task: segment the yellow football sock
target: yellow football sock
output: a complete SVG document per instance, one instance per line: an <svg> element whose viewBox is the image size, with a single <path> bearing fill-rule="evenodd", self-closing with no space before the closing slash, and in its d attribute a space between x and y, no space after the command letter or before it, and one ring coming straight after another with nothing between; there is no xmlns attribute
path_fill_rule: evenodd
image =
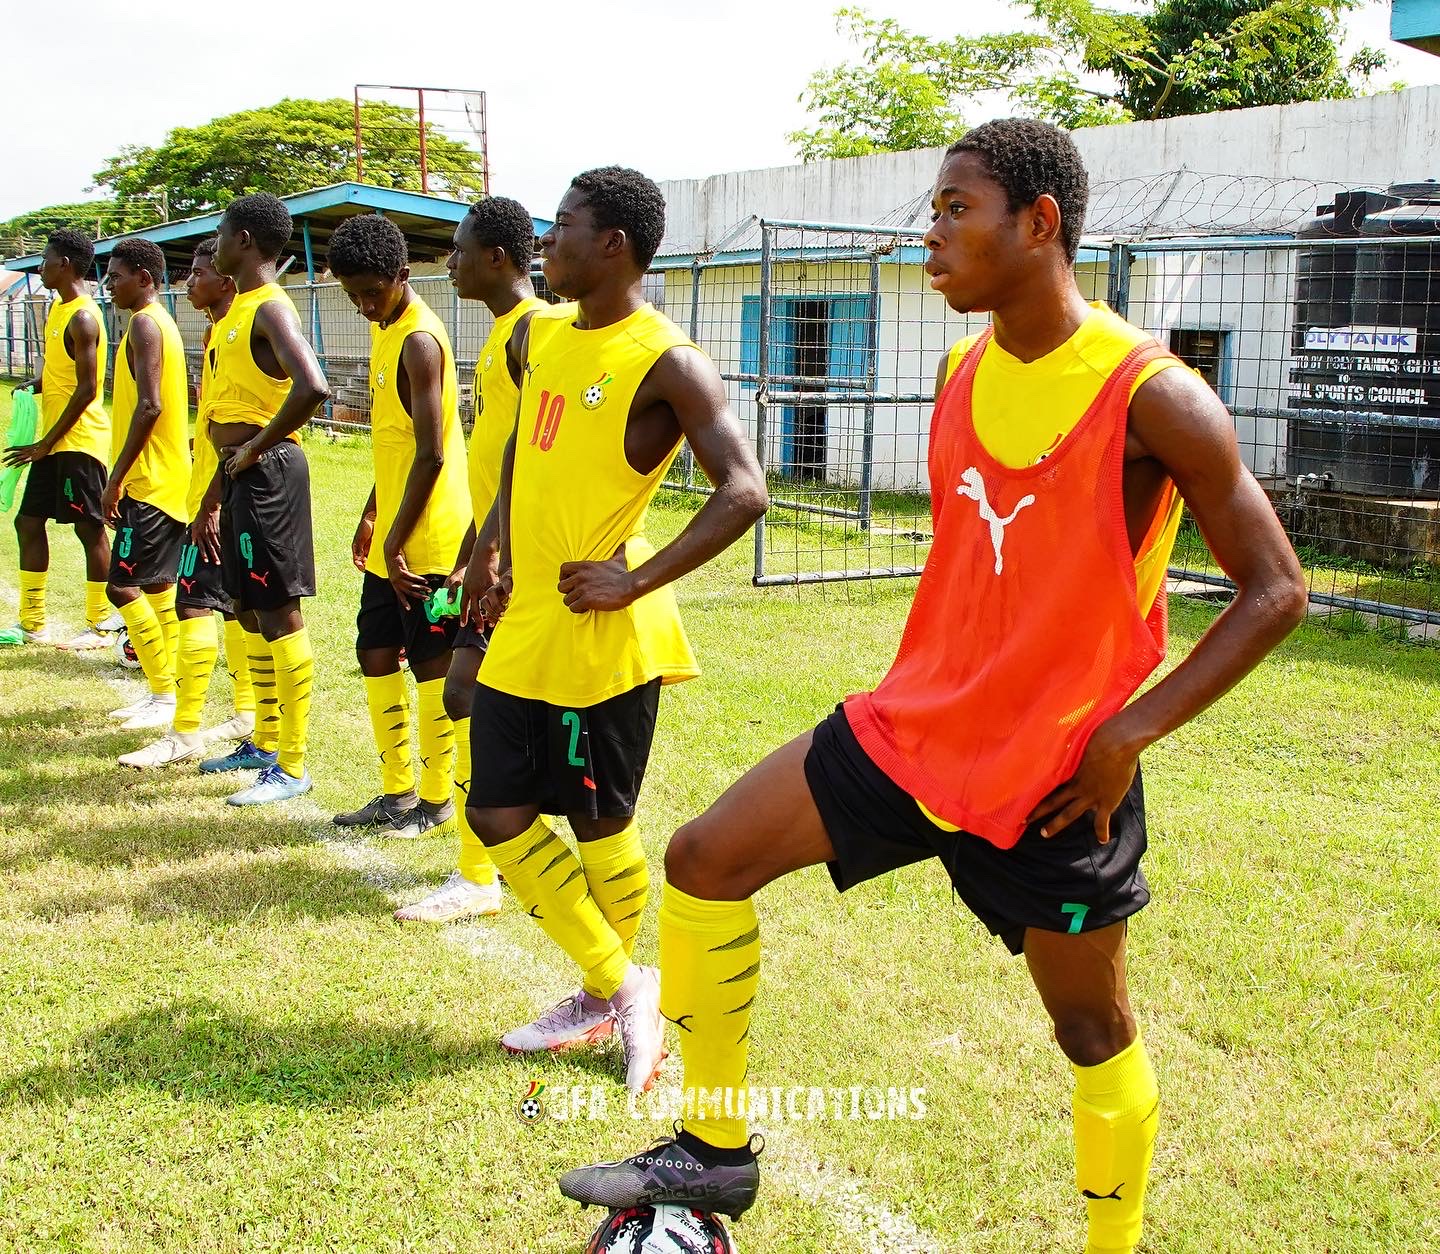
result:
<svg viewBox="0 0 1440 1254"><path fill-rule="evenodd" d="M585 990L608 1001L623 983L629 964L622 943L590 895L579 859L541 817L522 835L488 848L491 858L508 883L511 891L552 940L583 970Z"/></svg>
<svg viewBox="0 0 1440 1254"><path fill-rule="evenodd" d="M628 956L632 954L649 892L649 872L637 826L633 820L621 832L597 840L579 842L578 850L591 894L612 927L620 938Z"/></svg>
<svg viewBox="0 0 1440 1254"><path fill-rule="evenodd" d="M107 582L103 580L97 581L86 581L85 612L87 625L94 630L111 613L111 604L106 593Z"/></svg>
<svg viewBox="0 0 1440 1254"><path fill-rule="evenodd" d="M144 594L154 610L160 625L167 652L168 667L171 675L175 676L178 657L178 619L176 609L176 587L171 585L161 592Z"/></svg>
<svg viewBox="0 0 1440 1254"><path fill-rule="evenodd" d="M144 596L139 596L117 608L126 625L130 641L153 695L166 695L174 691L173 673L167 673L167 656L160 626L152 606Z"/></svg>
<svg viewBox="0 0 1440 1254"><path fill-rule="evenodd" d="M272 642L270 647L274 661L276 690L279 701L279 731L278 766L293 778L303 777L314 669L313 654L307 628L302 626L299 630Z"/></svg>
<svg viewBox="0 0 1440 1254"><path fill-rule="evenodd" d="M443 805L453 793L456 745L453 726L444 706L445 677L441 677L416 683L416 716L418 749L421 767L419 786L420 799L436 806Z"/></svg>
<svg viewBox="0 0 1440 1254"><path fill-rule="evenodd" d="M1132 1250L1140 1238L1147 1178L1158 1125L1159 1094L1156 1078L1140 1037L1108 1061L1092 1067L1072 1066L1076 1081L1073 1104L1077 1186L1086 1200L1090 1226L1085 1254L1111 1254Z"/></svg>
<svg viewBox="0 0 1440 1254"><path fill-rule="evenodd" d="M199 731L207 692L219 649L218 631L213 613L208 612L199 617L182 619L178 623L178 657L176 671L177 703L173 723L174 731L182 733L195 733Z"/></svg>
<svg viewBox="0 0 1440 1254"><path fill-rule="evenodd" d="M745 1103L750 1015L759 981L760 949L758 919L752 901L707 901L692 897L666 883L658 923L662 1012L668 1020L683 1025L680 1034L687 1102L686 1130L717 1148L734 1149L748 1144Z"/></svg>
<svg viewBox="0 0 1440 1254"><path fill-rule="evenodd" d="M29 571L21 569L19 573L20 597L19 622L24 630L35 632L43 631L46 626L46 587L48 571Z"/></svg>
<svg viewBox="0 0 1440 1254"><path fill-rule="evenodd" d="M255 696L251 681L245 630L238 619L224 619L225 654L227 670L233 684L233 707L236 713L255 713Z"/></svg>
<svg viewBox="0 0 1440 1254"><path fill-rule="evenodd" d="M459 871L467 880L480 885L494 884L496 875L495 866L484 846L469 824L465 811L467 805L470 780L470 718L452 720L455 737L455 774L454 797L460 841Z"/></svg>
<svg viewBox="0 0 1440 1254"><path fill-rule="evenodd" d="M414 791L414 778L411 760L410 729L404 674L398 670L388 675L363 677L373 736L379 758L383 792L393 797Z"/></svg>
<svg viewBox="0 0 1440 1254"><path fill-rule="evenodd" d="M245 636L246 650L254 695L256 720L251 742L260 750L273 753L277 751L279 738L279 715L275 676L275 665L270 645L260 634L246 631Z"/></svg>

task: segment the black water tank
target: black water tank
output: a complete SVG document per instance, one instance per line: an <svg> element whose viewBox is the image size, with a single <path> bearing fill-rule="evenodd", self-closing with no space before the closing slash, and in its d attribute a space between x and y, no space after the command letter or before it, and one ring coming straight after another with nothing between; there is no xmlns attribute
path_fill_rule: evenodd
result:
<svg viewBox="0 0 1440 1254"><path fill-rule="evenodd" d="M1289 430L1289 466L1292 476L1314 475L1339 490L1387 496L1440 497L1440 245L1415 242L1405 237L1440 236L1440 186L1432 183L1393 185L1388 194L1347 192L1301 230L1305 238L1340 237L1356 241L1303 251L1298 259L1290 407L1298 411Z"/></svg>

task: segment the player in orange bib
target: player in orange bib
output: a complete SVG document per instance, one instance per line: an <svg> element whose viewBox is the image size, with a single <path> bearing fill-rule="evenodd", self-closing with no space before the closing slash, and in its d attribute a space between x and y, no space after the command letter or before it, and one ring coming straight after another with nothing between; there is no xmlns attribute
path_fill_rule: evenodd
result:
<svg viewBox="0 0 1440 1254"><path fill-rule="evenodd" d="M541 243L547 283L577 304L534 312L524 333L509 340L519 389L518 425L506 446L499 485L500 582L485 595L485 615L497 624L480 669L471 718L472 772L467 816L515 897L580 969L581 986L533 1022L505 1034L501 1043L515 1052L561 1049L620 1030L631 1091L649 1089L664 1052L655 973L629 960L648 896L648 864L634 817L656 721L660 687L698 674L673 597L672 582L717 555L751 526L767 504L763 475L729 406L715 364L643 296L642 279L664 233L664 201L654 182L635 171L611 167L575 177ZM645 511L684 438L715 489L678 537L657 552L644 537ZM466 575L467 615L473 620L486 560L482 549ZM574 853L542 816L565 814L579 841Z"/></svg>
<svg viewBox="0 0 1440 1254"><path fill-rule="evenodd" d="M46 316L42 371L28 384L39 396L41 438L29 445L6 450L5 465L31 464L15 522L19 544L20 624L28 643L49 642L45 594L50 560L46 520L73 527L86 555L85 630L59 647L80 651L107 646L111 638L100 626L110 611L105 591L110 562L110 548L99 501L106 481L110 446L110 421L101 398L107 355L106 320L86 287L95 252L91 240L78 230L63 228L50 234L39 271L42 284L57 295Z"/></svg>
<svg viewBox="0 0 1440 1254"><path fill-rule="evenodd" d="M574 1170L560 1180L563 1194L613 1207L674 1201L735 1215L754 1203L760 1177L745 1118L749 1026L762 957L753 894L783 874L825 862L839 890L907 864L939 857L963 901L1014 954L1023 955L1073 1075L1077 1183L1089 1210L1088 1254L1133 1250L1140 1235L1145 1184L1158 1120L1158 1089L1128 1001L1125 978L1126 919L1149 900L1140 862L1146 835L1137 756L1237 684L1302 618L1307 600L1300 567L1264 494L1240 460L1231 417L1209 387L1146 335L1081 297L1073 273L1089 186L1070 137L1045 123L1008 119L976 128L948 150L935 185L926 271L953 311L993 313L993 327L941 363L928 457L935 539L894 664L875 691L852 697L815 728L770 755L671 840L659 933L664 1015L680 1025L687 1094L698 1095L676 1140L625 1161ZM1165 650L1163 573L1177 518L1179 493L1239 591L1183 662L1142 696L1130 700Z"/></svg>

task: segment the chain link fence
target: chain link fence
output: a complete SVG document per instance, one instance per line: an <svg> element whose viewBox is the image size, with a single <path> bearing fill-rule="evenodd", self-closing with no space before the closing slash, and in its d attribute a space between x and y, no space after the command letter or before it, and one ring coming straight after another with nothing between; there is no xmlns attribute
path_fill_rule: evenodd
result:
<svg viewBox="0 0 1440 1254"><path fill-rule="evenodd" d="M1305 564L1313 603L1430 628L1440 624L1440 302L1440 235L1370 240L1233 237L1156 240L1085 240L1075 266L1080 289L1148 331L1205 377L1233 413L1242 456L1266 490ZM983 328L985 318L956 316L928 287L919 227L832 224L747 220L706 253L657 257L646 291L713 358L771 484L772 508L753 533L753 581L758 586L846 583L918 575L932 541L926 454L937 367L954 342ZM335 282L287 287L332 386L333 398L318 421L339 430L369 428L368 328ZM473 367L494 321L481 303L460 301L443 273L415 276L415 289L447 323L460 369L462 420L473 422ZM35 296L5 302L0 370L23 378L37 370L47 298ZM1200 595L1227 596L1232 587L1188 521L1172 559L1174 585ZM184 333L197 377L203 319L176 288L163 295ZM666 483L680 493L707 493L705 477L685 449ZM113 356L119 321L109 307Z"/></svg>

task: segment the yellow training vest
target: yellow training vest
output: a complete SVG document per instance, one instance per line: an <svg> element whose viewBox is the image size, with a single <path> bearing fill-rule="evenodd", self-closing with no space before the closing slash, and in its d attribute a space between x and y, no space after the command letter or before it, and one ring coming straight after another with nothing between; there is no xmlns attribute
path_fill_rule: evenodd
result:
<svg viewBox="0 0 1440 1254"><path fill-rule="evenodd" d="M275 379L256 364L251 350L251 336L256 313L263 304L276 300L294 312L294 304L281 286L269 283L251 291L237 294L228 312L212 326L209 344L215 355L213 372L202 398L202 413L209 423L240 422L264 427L281 407L291 388L291 379Z"/></svg>
<svg viewBox="0 0 1440 1254"><path fill-rule="evenodd" d="M494 503L505 444L514 428L519 391L508 370L506 349L516 324L527 312L551 308L542 299L534 297L521 300L510 310L499 316L480 354L475 377L475 418L468 450L468 473L470 496L477 535Z"/></svg>
<svg viewBox="0 0 1440 1254"><path fill-rule="evenodd" d="M537 312L530 322L510 502L510 554L514 591L482 664L480 682L513 695L574 707L590 706L659 677L668 684L699 674L670 586L657 589L621 611L572 613L556 587L562 562L610 559L622 543L631 570L654 554L643 533L646 511L680 444L648 475L637 474L625 460L624 439L631 404L644 378L664 351L691 341L664 315L648 304L618 323L591 331L575 328L572 308Z"/></svg>
<svg viewBox="0 0 1440 1254"><path fill-rule="evenodd" d="M188 378L182 338L173 318L157 301L134 313L117 350L113 381L111 466L115 464L128 437L138 397L138 385L127 359L128 336L137 318L149 318L160 332L162 343L159 414L146 441L123 481L122 494L152 506L180 522L190 522L186 509L191 462L188 446Z"/></svg>
<svg viewBox="0 0 1440 1254"><path fill-rule="evenodd" d="M443 324L426 303L412 292L409 306L386 328L371 322L370 372L372 441L375 468L376 524L365 570L380 578L389 578L382 548L401 503L416 453L415 424L399 398L402 347L411 334L428 334L439 344L443 358L441 402L443 464L427 504L402 548L409 571L420 575L450 574L469 523L469 505L465 479L465 447L459 419L457 373L449 340Z"/></svg>
<svg viewBox="0 0 1440 1254"><path fill-rule="evenodd" d="M213 387L213 361L216 355L215 348L202 340L201 375L198 402L198 411L192 443L192 467L189 490L186 503L187 521L193 523L198 516L206 492L214 478L218 465L218 454L209 437L209 421L206 405L206 397Z"/></svg>
<svg viewBox="0 0 1440 1254"><path fill-rule="evenodd" d="M90 314L98 329L97 358L97 392L95 398L55 446L53 452L76 452L88 454L107 466L110 447L110 418L102 403L108 344L106 321L98 305L89 295L81 295L68 302L52 302L47 313L40 403L42 436L52 430L77 387L76 365L65 345L64 336L71 319L81 311Z"/></svg>

